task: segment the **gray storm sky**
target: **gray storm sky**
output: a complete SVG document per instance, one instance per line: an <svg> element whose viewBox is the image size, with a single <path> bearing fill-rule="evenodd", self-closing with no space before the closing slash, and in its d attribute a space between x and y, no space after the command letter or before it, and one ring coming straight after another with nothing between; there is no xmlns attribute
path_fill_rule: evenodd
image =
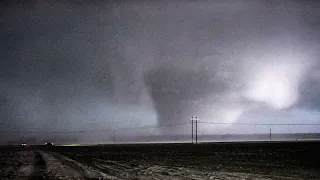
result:
<svg viewBox="0 0 320 180"><path fill-rule="evenodd" d="M0 130L12 139L27 135L16 131L61 131L94 130L183 123L189 123L190 117L196 115L203 121L211 122L294 123L320 123L320 63L319 55L320 43L320 3L316 1L249 1L151 1L147 2L115 1L86 1L82 2L62 1L35 1L19 3L8 1L1 2L0 55ZM265 132L265 128L229 126L219 127L219 133L230 133ZM298 127L277 127L277 132L320 132L320 126L300 126ZM149 130L148 133L187 133L186 126L180 126L175 128L160 128L156 130ZM202 132L210 134L216 132L217 127L206 125ZM40 133L31 136L35 138L44 134Z"/></svg>

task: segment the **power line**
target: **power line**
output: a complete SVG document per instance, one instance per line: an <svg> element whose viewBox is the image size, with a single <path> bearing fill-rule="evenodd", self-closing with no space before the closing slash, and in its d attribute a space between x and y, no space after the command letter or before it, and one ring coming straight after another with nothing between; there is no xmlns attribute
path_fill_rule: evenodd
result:
<svg viewBox="0 0 320 180"><path fill-rule="evenodd" d="M208 124L225 125L263 125L274 126L272 125L279 126L306 126L310 125L311 126L315 126L320 125L320 124L309 124L293 123L225 123L209 122L200 122L198 123Z"/></svg>
<svg viewBox="0 0 320 180"><path fill-rule="evenodd" d="M169 124L158 126L145 126L130 128L124 128L114 129L117 130L126 130L141 129L150 129L154 128L167 127L177 126L189 124L190 123L181 123L177 124Z"/></svg>
<svg viewBox="0 0 320 180"><path fill-rule="evenodd" d="M91 132L106 131L113 131L108 129L107 129L105 130L87 130L71 131L36 131L20 130L4 130L0 132L9 132L24 133L78 133Z"/></svg>
<svg viewBox="0 0 320 180"><path fill-rule="evenodd" d="M1 132L7 132L26 133L80 133L99 132L103 132L122 131L130 130L143 129L152 129L156 128L167 127L180 126L189 124L188 122L186 123L171 124L157 125L153 125L136 127L126 128L105 129L95 130L84 130L64 131L41 131L15 130L4 130ZM209 122L199 121L198 123L206 124L221 125L243 125L262 126L320 126L320 124L316 123L311 124L301 123L235 123Z"/></svg>
<svg viewBox="0 0 320 180"><path fill-rule="evenodd" d="M93 130L87 130L69 131L33 131L21 130L23 131L17 130L5 130L1 132L6 132L29 133L79 133L96 132L110 132L119 130L119 131L123 130L127 130L144 129L150 129L155 128L168 127L179 126L188 124L190 123L180 123L178 124L167 124L159 126L155 125L156 126L144 126L129 128L121 128L111 129Z"/></svg>

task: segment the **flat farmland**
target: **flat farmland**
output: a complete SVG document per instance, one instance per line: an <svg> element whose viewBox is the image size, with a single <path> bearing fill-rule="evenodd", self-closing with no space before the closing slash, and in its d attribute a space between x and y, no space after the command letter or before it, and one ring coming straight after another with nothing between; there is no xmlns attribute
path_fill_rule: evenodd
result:
<svg viewBox="0 0 320 180"><path fill-rule="evenodd" d="M0 152L0 160L1 166L0 179L100 179L196 179L320 179L320 142L244 142L238 143L234 142L232 143L214 143L192 144L136 144L81 146L70 147L60 146L49 147L37 146L31 146L27 148L15 147L1 147Z"/></svg>

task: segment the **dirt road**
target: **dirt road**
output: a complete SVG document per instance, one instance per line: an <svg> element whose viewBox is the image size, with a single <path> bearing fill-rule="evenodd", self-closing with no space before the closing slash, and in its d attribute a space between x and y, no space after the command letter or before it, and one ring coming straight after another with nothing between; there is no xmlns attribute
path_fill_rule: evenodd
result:
<svg viewBox="0 0 320 180"><path fill-rule="evenodd" d="M20 150L18 151L10 151L5 153L1 153L1 164L0 179L93 179L97 178L108 179L112 179L112 177L108 177L108 175L99 171L86 167L81 164L76 162L69 158L52 152L46 152L38 150Z"/></svg>

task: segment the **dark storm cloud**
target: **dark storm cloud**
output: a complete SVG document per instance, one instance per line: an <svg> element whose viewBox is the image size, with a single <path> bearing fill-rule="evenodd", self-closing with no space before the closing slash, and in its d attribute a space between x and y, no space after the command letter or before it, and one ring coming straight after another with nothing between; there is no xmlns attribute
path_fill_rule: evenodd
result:
<svg viewBox="0 0 320 180"><path fill-rule="evenodd" d="M89 2L77 3L69 1L60 1L59 3L34 1L29 3L2 6L1 53L0 71L1 85L0 93L1 105L1 129L40 130L48 131L52 129L59 131L67 130L113 128L112 121L134 121L138 123L132 126L148 124L171 124L177 122L189 122L190 116L199 115L201 119L228 122L233 122L240 118L243 113L264 105L272 108L276 111L298 105L305 107L317 107L317 90L308 87L320 78L312 79L310 72L316 72L319 55L316 52L319 46L319 35L317 3L306 3L302 5L297 3L244 1L224 2L169 2ZM183 128L175 132L184 132Z"/></svg>
<svg viewBox="0 0 320 180"><path fill-rule="evenodd" d="M320 96L319 92L320 84L319 80L320 76L320 55L319 51L320 45L319 46L320 36L320 22L319 13L314 10L315 7L320 6L314 2L309 4L305 9L301 9L301 17L303 20L305 25L304 30L305 34L309 34L304 36L305 41L301 41L301 44L309 43L309 47L316 49L316 50L309 54L306 61L312 61L312 68L310 68L303 80L303 81L299 89L300 89L301 99L298 105L303 108L319 110L320 106ZM309 7L313 4L314 8Z"/></svg>
<svg viewBox="0 0 320 180"><path fill-rule="evenodd" d="M92 113L93 107L97 107L99 103L108 102L113 92L113 87L110 66L101 59L97 59L94 55L98 52L99 38L92 35L99 31L99 27L92 29L85 26L95 25L85 19L86 15L81 15L66 11L62 6L53 8L46 4L39 3L26 9L22 8L18 10L12 9L7 14L8 19L4 21L4 27L2 30L5 40L3 44L4 48L1 64L1 77L2 91L4 98L8 99L2 107L3 113L2 119L17 129L44 130L56 129L58 130L64 127L78 129L77 124L80 117L90 114L91 117L85 118L94 118ZM7 124L2 129L11 129ZM79 114L72 118L70 114Z"/></svg>
<svg viewBox="0 0 320 180"><path fill-rule="evenodd" d="M320 84L319 80L320 76L320 68L319 63L320 61L318 60L310 72L308 72L308 74L302 84L300 88L301 97L301 101L299 102L299 106L301 106L303 108L307 108L319 110L320 106L320 90L319 92Z"/></svg>
<svg viewBox="0 0 320 180"><path fill-rule="evenodd" d="M52 4L41 2L35 2L23 6L17 5L6 9L6 19L2 19L4 27L1 31L3 43L1 65L1 98L5 100L1 102L1 127L3 135L9 135L15 138L23 136L39 137L42 133L29 133L29 131L40 131L49 132L48 138L55 138L63 139L63 137L50 135L50 131L68 131L109 129L119 126L128 126L124 120L131 122L136 126L141 123L147 125L154 122L156 116L152 109L146 90L138 81L143 82L143 73L139 71L141 60L134 56L129 56L124 53L134 51L129 48L124 48L129 42L124 41L130 31L125 29L131 26L127 21L119 22L117 15L112 15L114 19L110 19L105 9L99 11L97 3L93 8L89 5L81 6L72 3ZM94 139L99 140L96 133L78 134L79 139L86 140ZM124 122L117 124L112 123L117 121ZM72 134L72 137L77 137L77 134ZM98 134L103 139L104 135ZM20 135L17 131L21 131Z"/></svg>

